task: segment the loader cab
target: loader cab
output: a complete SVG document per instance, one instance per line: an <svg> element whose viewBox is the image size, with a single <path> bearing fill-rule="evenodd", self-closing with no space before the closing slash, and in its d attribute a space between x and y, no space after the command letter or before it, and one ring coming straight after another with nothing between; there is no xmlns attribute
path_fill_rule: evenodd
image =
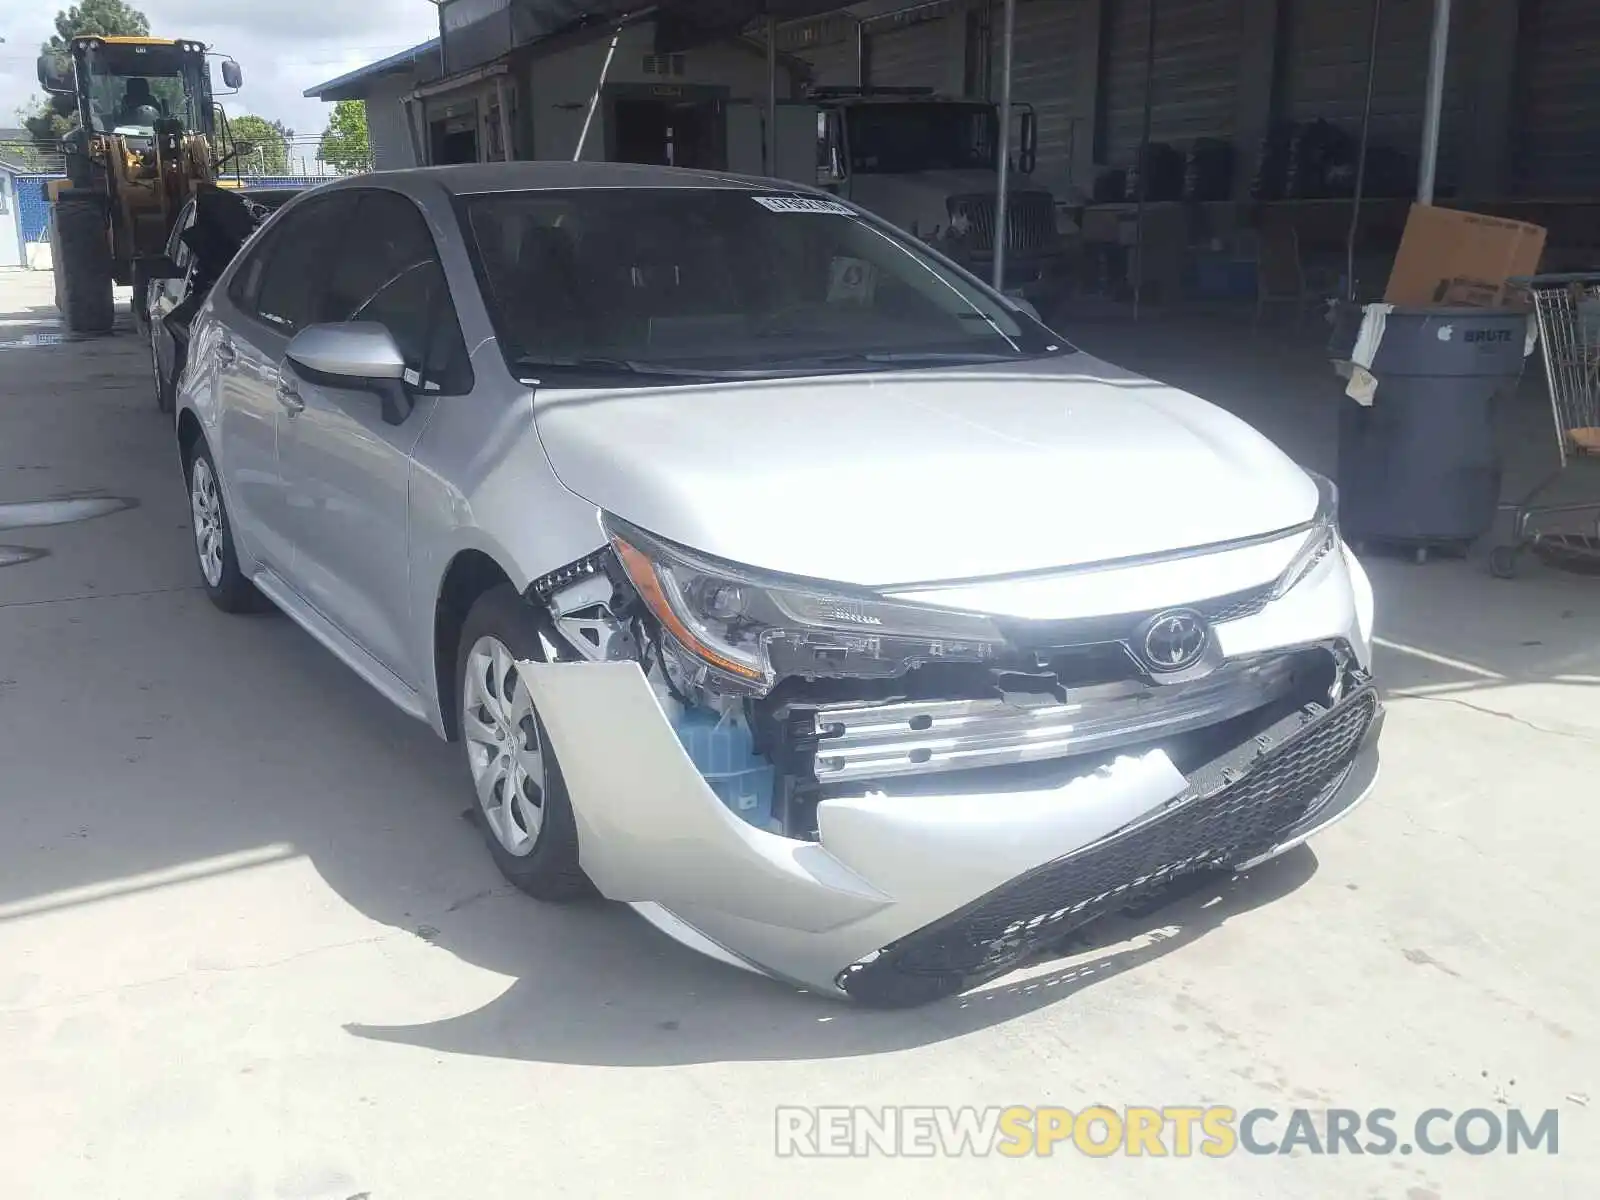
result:
<svg viewBox="0 0 1600 1200"><path fill-rule="evenodd" d="M52 94L72 101L79 128L91 133L141 139L153 138L158 124L171 121L184 132L214 137L214 102L205 46L198 42L140 38L82 37L73 39L65 57L50 52L40 57L38 66L41 85ZM224 78L230 87L237 86L238 67L230 61L224 64Z"/></svg>

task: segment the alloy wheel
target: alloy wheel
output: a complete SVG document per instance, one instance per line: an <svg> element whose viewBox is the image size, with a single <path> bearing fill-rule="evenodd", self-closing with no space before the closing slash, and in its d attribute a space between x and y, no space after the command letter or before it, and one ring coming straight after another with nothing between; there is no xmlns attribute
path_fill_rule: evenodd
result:
<svg viewBox="0 0 1600 1200"><path fill-rule="evenodd" d="M474 785L484 817L500 845L510 854L522 858L533 851L543 826L546 774L542 737L530 694L520 678L511 651L495 636L479 637L468 654L462 698L462 732Z"/></svg>
<svg viewBox="0 0 1600 1200"><path fill-rule="evenodd" d="M192 523L201 569L207 583L213 588L220 588L223 578L223 557L224 533L221 501L216 479L209 462L204 456L196 456L191 469L191 495Z"/></svg>

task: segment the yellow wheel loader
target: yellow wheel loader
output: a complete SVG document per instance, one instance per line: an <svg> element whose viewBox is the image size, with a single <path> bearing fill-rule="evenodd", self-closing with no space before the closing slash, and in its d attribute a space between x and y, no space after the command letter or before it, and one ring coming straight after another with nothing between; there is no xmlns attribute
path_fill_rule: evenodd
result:
<svg viewBox="0 0 1600 1200"><path fill-rule="evenodd" d="M67 177L45 185L52 208L52 245L57 304L69 333L110 333L114 323L113 284L133 285L135 319L142 324L150 265L164 255L170 231L188 199L198 188L214 182L221 164L217 125L227 123L214 99L205 45L194 41L83 35L72 40L64 54L46 52L38 62L39 83L56 98L57 111L73 114L74 128L63 138ZM239 64L227 58L221 65L222 80L231 92L241 85Z"/></svg>

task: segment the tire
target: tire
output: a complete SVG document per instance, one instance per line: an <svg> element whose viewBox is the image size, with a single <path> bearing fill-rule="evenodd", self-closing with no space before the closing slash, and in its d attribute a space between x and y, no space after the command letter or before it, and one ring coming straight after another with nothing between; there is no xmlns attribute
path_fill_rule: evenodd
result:
<svg viewBox="0 0 1600 1200"><path fill-rule="evenodd" d="M67 332L80 334L104 334L112 332L115 322L113 267L104 207L98 199L74 199L65 197L57 201L55 209L57 259L54 263L59 307Z"/></svg>
<svg viewBox="0 0 1600 1200"><path fill-rule="evenodd" d="M576 825L563 778L545 732L524 686L519 688L513 664L518 659L546 660L535 616L509 583L487 591L472 607L464 624L456 656L456 700L464 759L476 799L476 813L497 867L509 882L532 897L546 902L565 902L595 894L593 886L581 869ZM515 788L520 802L506 803L507 788Z"/></svg>
<svg viewBox="0 0 1600 1200"><path fill-rule="evenodd" d="M141 333L148 333L150 326L150 281L148 277L148 268L144 261L136 259L131 266L132 275L131 296L129 306L135 329Z"/></svg>
<svg viewBox="0 0 1600 1200"><path fill-rule="evenodd" d="M163 372L157 346L158 331L154 322L149 322L149 340L156 401L159 413L170 415L174 411L175 403L175 380L168 380Z"/></svg>
<svg viewBox="0 0 1600 1200"><path fill-rule="evenodd" d="M201 439L185 464L185 478L189 489L191 521L201 578L210 601L222 611L235 614L261 611L267 607L266 600L240 570L232 537L231 524L224 503L215 462L207 445Z"/></svg>

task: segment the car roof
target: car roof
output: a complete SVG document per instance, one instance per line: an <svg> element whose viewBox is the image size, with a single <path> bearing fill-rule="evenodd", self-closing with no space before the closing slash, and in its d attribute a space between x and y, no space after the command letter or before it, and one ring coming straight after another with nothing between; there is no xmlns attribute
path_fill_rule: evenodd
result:
<svg viewBox="0 0 1600 1200"><path fill-rule="evenodd" d="M430 182L457 196L507 191L620 188L712 188L734 190L816 190L804 184L744 176L733 173L637 164L540 160L416 168L350 177L349 185L380 182L394 186Z"/></svg>

